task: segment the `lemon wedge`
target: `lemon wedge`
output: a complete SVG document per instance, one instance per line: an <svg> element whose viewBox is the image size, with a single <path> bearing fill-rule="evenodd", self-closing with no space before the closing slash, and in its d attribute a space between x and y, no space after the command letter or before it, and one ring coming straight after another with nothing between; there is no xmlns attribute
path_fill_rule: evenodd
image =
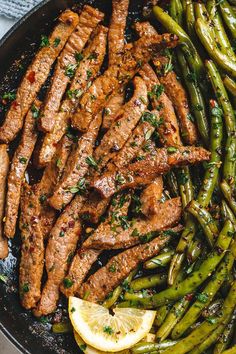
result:
<svg viewBox="0 0 236 354"><path fill-rule="evenodd" d="M156 312L130 308L117 308L113 309L113 314L110 314L108 309L100 305L96 304L74 297L69 297L69 313L70 319L75 330L86 344L96 349L106 352L118 352L130 348L138 342L148 334L151 328L155 318Z"/></svg>

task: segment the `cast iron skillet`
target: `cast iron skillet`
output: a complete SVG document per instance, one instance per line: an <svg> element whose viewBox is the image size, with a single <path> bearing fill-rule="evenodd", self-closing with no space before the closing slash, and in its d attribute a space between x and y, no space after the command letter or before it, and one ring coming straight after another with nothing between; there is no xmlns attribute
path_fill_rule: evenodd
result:
<svg viewBox="0 0 236 354"><path fill-rule="evenodd" d="M49 353L55 353L66 354L79 352L72 335L56 335L51 332L48 324L41 323L34 318L29 311L24 310L20 305L18 291L18 273L20 242L19 231L16 236L10 244L10 253L7 259L0 262L0 274L5 274L8 279L6 285L0 281L0 329L22 353L32 353L36 354ZM111 12L111 0L44 0L11 29L0 42L0 98L4 92L12 91L16 89L27 66L30 62L36 51L39 45L41 35L50 33L51 28L54 26L54 22L60 12L69 7L76 10L81 8L86 3L97 7L106 14L105 24L109 24L109 19ZM128 19L127 39L129 40L132 35L129 26L133 21L141 18L143 0L131 0L130 11ZM10 153L13 154L16 142L10 148ZM4 116L4 112L0 113L0 121ZM46 91L43 89L41 95ZM39 173L36 172L36 179Z"/></svg>

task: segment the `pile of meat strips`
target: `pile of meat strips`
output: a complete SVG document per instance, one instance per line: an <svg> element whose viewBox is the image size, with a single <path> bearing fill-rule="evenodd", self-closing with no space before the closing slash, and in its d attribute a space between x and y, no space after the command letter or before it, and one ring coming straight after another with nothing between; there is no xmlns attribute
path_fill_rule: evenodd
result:
<svg viewBox="0 0 236 354"><path fill-rule="evenodd" d="M140 39L127 45L124 36L129 0L113 0L113 9L109 29L102 24L104 14L90 6L84 6L80 14L67 10L59 16L57 24L49 37L43 37L40 48L26 72L0 129L0 156L1 166L0 217L3 221L3 230L0 236L0 258L5 258L8 253L7 239L15 236L18 219L21 233L21 256L19 274L19 291L22 305L27 309L32 309L36 316L46 315L55 311L61 293L67 297L71 295L86 296L88 301L100 302L141 263L154 256L167 244L172 236L159 233L169 229L177 231L181 229L182 206L180 198L163 198L163 175L173 168L209 160L210 154L205 149L195 146L198 138L194 123L189 118L189 109L186 94L169 62L168 48L174 48L178 43L178 38L172 34L159 34L149 22L138 22L133 25ZM88 277L88 272L103 251L120 249L106 264ZM25 176L30 160L35 167L44 169L42 177L38 183L31 185L26 182ZM55 60L56 64L44 102L40 102L36 97L48 77ZM10 162L8 155L8 144L14 140L21 133L20 142ZM139 192L139 211L136 216L130 216L130 205ZM132 96L127 102L126 95L127 84L134 89ZM103 64L108 46L108 64ZM48 278L42 283L44 267ZM184 144L180 137L184 137Z"/></svg>

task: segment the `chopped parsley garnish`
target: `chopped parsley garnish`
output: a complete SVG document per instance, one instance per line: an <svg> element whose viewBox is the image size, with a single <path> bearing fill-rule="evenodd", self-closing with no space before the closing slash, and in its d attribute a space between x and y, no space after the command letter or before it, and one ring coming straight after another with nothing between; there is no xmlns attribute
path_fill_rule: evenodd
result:
<svg viewBox="0 0 236 354"><path fill-rule="evenodd" d="M74 77L77 66L76 64L70 64L66 66L65 71L65 75L69 77L69 78L73 78Z"/></svg>
<svg viewBox="0 0 236 354"><path fill-rule="evenodd" d="M74 313L76 310L73 306L71 309L71 313Z"/></svg>
<svg viewBox="0 0 236 354"><path fill-rule="evenodd" d="M197 82L197 78L195 73L193 72L191 72L186 75L186 79L190 82L196 83Z"/></svg>
<svg viewBox="0 0 236 354"><path fill-rule="evenodd" d="M197 104L193 106L193 109L197 111L202 111L203 110L203 106L199 104Z"/></svg>
<svg viewBox="0 0 236 354"><path fill-rule="evenodd" d="M58 47L59 43L60 45L61 39L59 38L55 38L53 45L55 48Z"/></svg>
<svg viewBox="0 0 236 354"><path fill-rule="evenodd" d="M86 75L87 73L87 80L89 80L90 79L92 75L92 71L91 70L87 70Z"/></svg>
<svg viewBox="0 0 236 354"><path fill-rule="evenodd" d="M115 179L118 185L119 183L120 185L125 183L125 179L124 178L121 174L117 173Z"/></svg>
<svg viewBox="0 0 236 354"><path fill-rule="evenodd" d="M33 104L31 108L31 110L33 118L37 119L38 117L39 119L40 111L40 110Z"/></svg>
<svg viewBox="0 0 236 354"><path fill-rule="evenodd" d="M111 110L108 108L104 108L104 110L103 111L105 116L107 116L111 114Z"/></svg>
<svg viewBox="0 0 236 354"><path fill-rule="evenodd" d="M168 147L167 150L168 154L172 154L176 152L177 150L177 148L173 147Z"/></svg>
<svg viewBox="0 0 236 354"><path fill-rule="evenodd" d="M96 170L98 169L98 164L95 159L91 156L90 156L86 158L86 162L88 165Z"/></svg>
<svg viewBox="0 0 236 354"><path fill-rule="evenodd" d="M165 75L171 71L173 70L172 60L172 56L170 55L169 54L169 59L168 63L165 64L163 68L163 74Z"/></svg>
<svg viewBox="0 0 236 354"><path fill-rule="evenodd" d="M203 303L207 303L209 298L210 297L206 294L204 293L200 293L196 295L196 299L200 302Z"/></svg>
<svg viewBox="0 0 236 354"><path fill-rule="evenodd" d="M78 52L76 52L74 56L76 60L77 64L78 63L83 60L83 56L82 53Z"/></svg>
<svg viewBox="0 0 236 354"><path fill-rule="evenodd" d="M67 92L67 96L69 99L73 99L78 98L83 94L83 91L78 89L74 89L76 90L68 90Z"/></svg>
<svg viewBox="0 0 236 354"><path fill-rule="evenodd" d="M154 98L158 99L164 91L164 87L165 86L161 85L155 84L157 85L154 85L151 92L148 92L148 97L150 98Z"/></svg>
<svg viewBox="0 0 236 354"><path fill-rule="evenodd" d="M79 344L79 349L84 352L86 350L87 346L86 344L81 344L80 346Z"/></svg>
<svg viewBox="0 0 236 354"><path fill-rule="evenodd" d="M16 98L16 94L11 92L5 92L2 97L3 100L7 100L10 101L10 102L15 100Z"/></svg>
<svg viewBox="0 0 236 354"><path fill-rule="evenodd" d="M131 236L135 236L134 237L138 236L139 238L140 235L138 230L137 229L136 227L132 232Z"/></svg>
<svg viewBox="0 0 236 354"><path fill-rule="evenodd" d="M215 106L215 107L211 109L211 114L214 116L222 117L223 113L222 109L218 106Z"/></svg>
<svg viewBox="0 0 236 354"><path fill-rule="evenodd" d="M89 55L88 59L93 60L93 59L97 59L98 55L98 54L99 53L93 52Z"/></svg>
<svg viewBox="0 0 236 354"><path fill-rule="evenodd" d="M150 112L145 112L142 114L141 121L142 122L144 122L145 121L149 123L154 127L158 127L161 123L157 118L156 115Z"/></svg>
<svg viewBox="0 0 236 354"><path fill-rule="evenodd" d="M104 332L110 335L111 335L115 332L114 331L110 326L104 326L103 329Z"/></svg>
<svg viewBox="0 0 236 354"><path fill-rule="evenodd" d="M207 320L206 321L210 323L210 324L214 324L217 323L217 319L213 317L209 317L205 319Z"/></svg>
<svg viewBox="0 0 236 354"><path fill-rule="evenodd" d="M68 189L68 191L72 193L73 194L77 193L79 194L83 194L86 190L86 180L87 179L83 178L77 183L77 185Z"/></svg>
<svg viewBox="0 0 236 354"><path fill-rule="evenodd" d="M43 195L40 195L39 200L42 205L47 199L47 196L45 194L41 194Z"/></svg>
<svg viewBox="0 0 236 354"><path fill-rule="evenodd" d="M183 185L187 183L189 179L187 175L186 174L182 172L178 172L178 181L180 185Z"/></svg>
<svg viewBox="0 0 236 354"><path fill-rule="evenodd" d="M47 324L48 322L48 318L46 316L42 316L39 318L39 322L43 324Z"/></svg>
<svg viewBox="0 0 236 354"><path fill-rule="evenodd" d="M26 164L28 160L28 159L24 157L20 157L19 160L21 164Z"/></svg>
<svg viewBox="0 0 236 354"><path fill-rule="evenodd" d="M29 292L29 284L27 283L25 283L23 284L21 289L23 293L25 293Z"/></svg>
<svg viewBox="0 0 236 354"><path fill-rule="evenodd" d="M191 121L192 122L194 122L194 118L192 114L190 113L187 114L187 119Z"/></svg>
<svg viewBox="0 0 236 354"><path fill-rule="evenodd" d="M109 272L115 273L116 271L116 267L113 263L109 268Z"/></svg>
<svg viewBox="0 0 236 354"><path fill-rule="evenodd" d="M48 37L44 35L43 36L42 34L41 39L40 47L48 47L50 44Z"/></svg>
<svg viewBox="0 0 236 354"><path fill-rule="evenodd" d="M61 166L62 162L60 158L59 157L56 161L56 166L59 167Z"/></svg>
<svg viewBox="0 0 236 354"><path fill-rule="evenodd" d="M68 289L68 288L72 287L72 286L74 283L71 279L67 278L66 277L63 281L63 283L64 287Z"/></svg>
<svg viewBox="0 0 236 354"><path fill-rule="evenodd" d="M153 131L152 130L148 130L145 134L144 136L145 140L149 140L152 135Z"/></svg>
<svg viewBox="0 0 236 354"><path fill-rule="evenodd" d="M59 236L60 237L64 237L65 233L64 231L60 231Z"/></svg>
<svg viewBox="0 0 236 354"><path fill-rule="evenodd" d="M3 283L7 283L8 279L7 276L6 276L2 274L0 274L0 281L5 282Z"/></svg>

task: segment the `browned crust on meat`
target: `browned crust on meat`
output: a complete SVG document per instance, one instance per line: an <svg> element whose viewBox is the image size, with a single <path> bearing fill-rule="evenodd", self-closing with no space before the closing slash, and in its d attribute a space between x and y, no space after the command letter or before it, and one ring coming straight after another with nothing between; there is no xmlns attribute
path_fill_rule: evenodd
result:
<svg viewBox="0 0 236 354"><path fill-rule="evenodd" d="M74 141L65 135L61 140L59 144L52 160L47 166L44 171L41 181L39 182L40 198L40 216L41 214L40 222L40 226L45 239L51 230L53 225L56 220L56 211L48 203L48 198L51 196L56 185L59 181L61 177L68 158Z"/></svg>
<svg viewBox="0 0 236 354"><path fill-rule="evenodd" d="M159 77L161 83L164 87L166 93L169 98L172 102L178 115L183 139L186 143L190 145L194 145L197 141L197 130L195 125L189 118L190 111L187 96L185 90L181 84L179 80L177 80L176 74L172 71L163 76Z"/></svg>
<svg viewBox="0 0 236 354"><path fill-rule="evenodd" d="M103 111L103 120L102 127L104 130L108 130L110 128L114 121L116 117L118 112L121 108L124 102L124 94L125 94L124 90L120 90L122 91L115 94L110 98Z"/></svg>
<svg viewBox="0 0 236 354"><path fill-rule="evenodd" d="M35 146L37 139L36 119L34 118L32 110L29 111L26 117L22 135L21 140L17 149L16 150L11 163L7 186L6 209L5 217L6 217L4 229L5 236L9 238L13 238L15 233L17 220L18 216L18 212L20 201L20 193L22 184L24 179L24 175ZM39 110L41 103L37 99L34 103L34 107Z"/></svg>
<svg viewBox="0 0 236 354"><path fill-rule="evenodd" d="M72 94L72 99L67 98L61 103L60 112L58 112L52 132L46 134L42 143L39 154L35 158L38 167L42 167L49 163L55 152L57 144L65 133L68 125L70 116L78 104L81 96L83 92L86 92L87 88L98 74L105 56L107 39L107 28L99 25L93 38L91 39L90 43L83 53L84 58L77 69L73 80L70 87L70 92L78 94ZM91 56L91 54L96 54L95 56Z"/></svg>
<svg viewBox="0 0 236 354"><path fill-rule="evenodd" d="M128 14L129 0L112 0L112 13L111 20L109 28L108 42L109 56L109 65L113 65L117 63L124 51L124 38L126 23L127 16Z"/></svg>
<svg viewBox="0 0 236 354"><path fill-rule="evenodd" d="M118 224L115 221L111 224L107 223L101 224L89 238L85 242L83 246L84 248L105 249L118 249L131 247L142 242L144 236L151 232L157 232L168 229L173 226L179 223L182 213L181 198L175 198L166 201L165 203L158 202L158 206L156 214L149 219L142 219L132 220L132 225L125 230Z"/></svg>
<svg viewBox="0 0 236 354"><path fill-rule="evenodd" d="M79 291L79 295L82 299L86 292L87 301L98 302L103 301L109 293L111 293L130 273L133 270L141 263L154 256L158 254L161 249L167 244L171 236L163 235L156 238L150 242L146 244L136 246L118 254L110 259L106 265L98 270L97 272L90 276L88 280L82 285ZM117 270L111 274L111 270Z"/></svg>
<svg viewBox="0 0 236 354"><path fill-rule="evenodd" d="M127 83L137 72L140 68L138 64L141 62L144 63L148 62L154 52L160 51L163 48L171 46L171 47L176 46L178 40L176 36L167 34L161 36L157 35L152 37L144 37L135 42L130 50L126 50L120 63L108 68L103 75L97 78L93 84L82 98L80 102L80 108L72 118L72 124L74 128L82 131L86 131L94 115L104 107L106 101L109 96Z"/></svg>
<svg viewBox="0 0 236 354"><path fill-rule="evenodd" d="M91 182L90 186L100 193L103 198L108 198L114 194L114 193L127 188L134 188L140 185L146 185L150 183L159 175L168 172L171 168L189 164L194 164L200 162L209 160L210 154L208 151L200 147L186 146L188 147L182 147L174 148L174 151L165 148L157 149L155 154L151 154L144 160L133 163L122 169L105 172L102 176L97 177Z"/></svg>
<svg viewBox="0 0 236 354"><path fill-rule="evenodd" d="M23 307L27 309L34 308L40 298L41 292L41 281L43 273L44 261L44 241L40 226L40 213L39 190L37 185L31 187L25 183L22 189L20 222L21 238L22 242L21 251L21 257L19 273L19 285L21 302Z"/></svg>
<svg viewBox="0 0 236 354"><path fill-rule="evenodd" d="M175 146L176 145L181 145L180 133L177 119L172 103L165 93L163 92L157 100L154 96L151 100L153 108L158 109L160 117L163 119L163 123L158 127L158 131L160 134L161 142L165 145ZM146 83L149 92L152 92L155 85L160 85L160 82L157 77L155 73L149 64L145 64L140 71L141 76Z"/></svg>
<svg viewBox="0 0 236 354"><path fill-rule="evenodd" d="M99 168L105 167L106 163L114 157L119 150L121 150L127 140L140 119L142 114L147 106L147 89L145 84L143 80L138 77L134 77L134 83L135 89L134 94L130 101L123 106L117 114L114 122L111 127L108 131L104 136L100 144L96 149L94 153L95 159L100 161Z"/></svg>
<svg viewBox="0 0 236 354"><path fill-rule="evenodd" d="M78 22L78 15L70 10L67 10L59 16L59 22L49 37L49 46L42 47L36 55L33 61L27 70L17 91L16 98L8 111L4 122L0 130L0 141L8 143L14 139L23 126L24 118L33 102L34 101L39 90L46 80L50 72L51 67L64 46L68 38L74 29ZM60 43L56 47L54 44L57 38L61 39Z"/></svg>
<svg viewBox="0 0 236 354"><path fill-rule="evenodd" d="M163 191L163 181L162 176L158 176L153 182L144 189L142 193L140 198L141 206L141 210L144 215L148 217L152 216L158 213L159 211L159 205L158 201L161 199Z"/></svg>
<svg viewBox="0 0 236 354"><path fill-rule="evenodd" d="M60 105L61 100L68 84L70 82L70 78L66 75L65 76L65 71L68 65L76 65L77 63L75 55L81 52L88 40L93 30L95 29L99 22L103 20L104 14L91 6L85 5L79 17L79 22L76 27L74 31L69 38L64 48L57 61L57 63L48 93L43 107L41 113L39 122L41 130L48 132L52 131L54 125L56 113L58 112Z"/></svg>
<svg viewBox="0 0 236 354"><path fill-rule="evenodd" d="M1 145L0 146L0 167L1 165L0 174L0 259L5 259L8 255L8 242L6 238L4 237L3 232L3 227L4 209L5 205L6 189L6 184L10 161L9 160L8 151L7 153L8 146L4 144L3 144Z"/></svg>
<svg viewBox="0 0 236 354"><path fill-rule="evenodd" d="M73 295L77 293L82 283L89 271L92 265L97 259L100 254L101 254L102 250L85 249L81 248L76 254L73 260L68 273L66 277L67 283L68 279L72 287L66 288L62 282L60 289L64 295L68 297ZM108 212L108 216L106 221L98 226L99 229L102 229L104 224L110 223L111 220L115 217L117 218L122 215L126 216L128 211L129 206L131 201L131 194L125 196L122 194L115 196L112 201Z"/></svg>
<svg viewBox="0 0 236 354"><path fill-rule="evenodd" d="M77 195L71 203L64 211L57 220L56 223L51 231L46 251L46 255L45 257L47 274L48 278L42 292L42 296L38 305L34 312L36 316L46 315L53 312L56 308L59 297L59 287L68 269L71 260L75 251L77 243L81 234L81 225L78 214L81 207L84 201L84 197Z"/></svg>
<svg viewBox="0 0 236 354"><path fill-rule="evenodd" d="M100 112L91 123L88 131L79 139L78 144L72 152L67 162L61 181L57 185L54 191L52 196L49 201L50 205L56 209L60 210L61 209L70 202L74 195L72 188L76 187L78 182L88 173L89 167L88 159L93 156L93 150L94 146L100 127L102 120L102 116Z"/></svg>

